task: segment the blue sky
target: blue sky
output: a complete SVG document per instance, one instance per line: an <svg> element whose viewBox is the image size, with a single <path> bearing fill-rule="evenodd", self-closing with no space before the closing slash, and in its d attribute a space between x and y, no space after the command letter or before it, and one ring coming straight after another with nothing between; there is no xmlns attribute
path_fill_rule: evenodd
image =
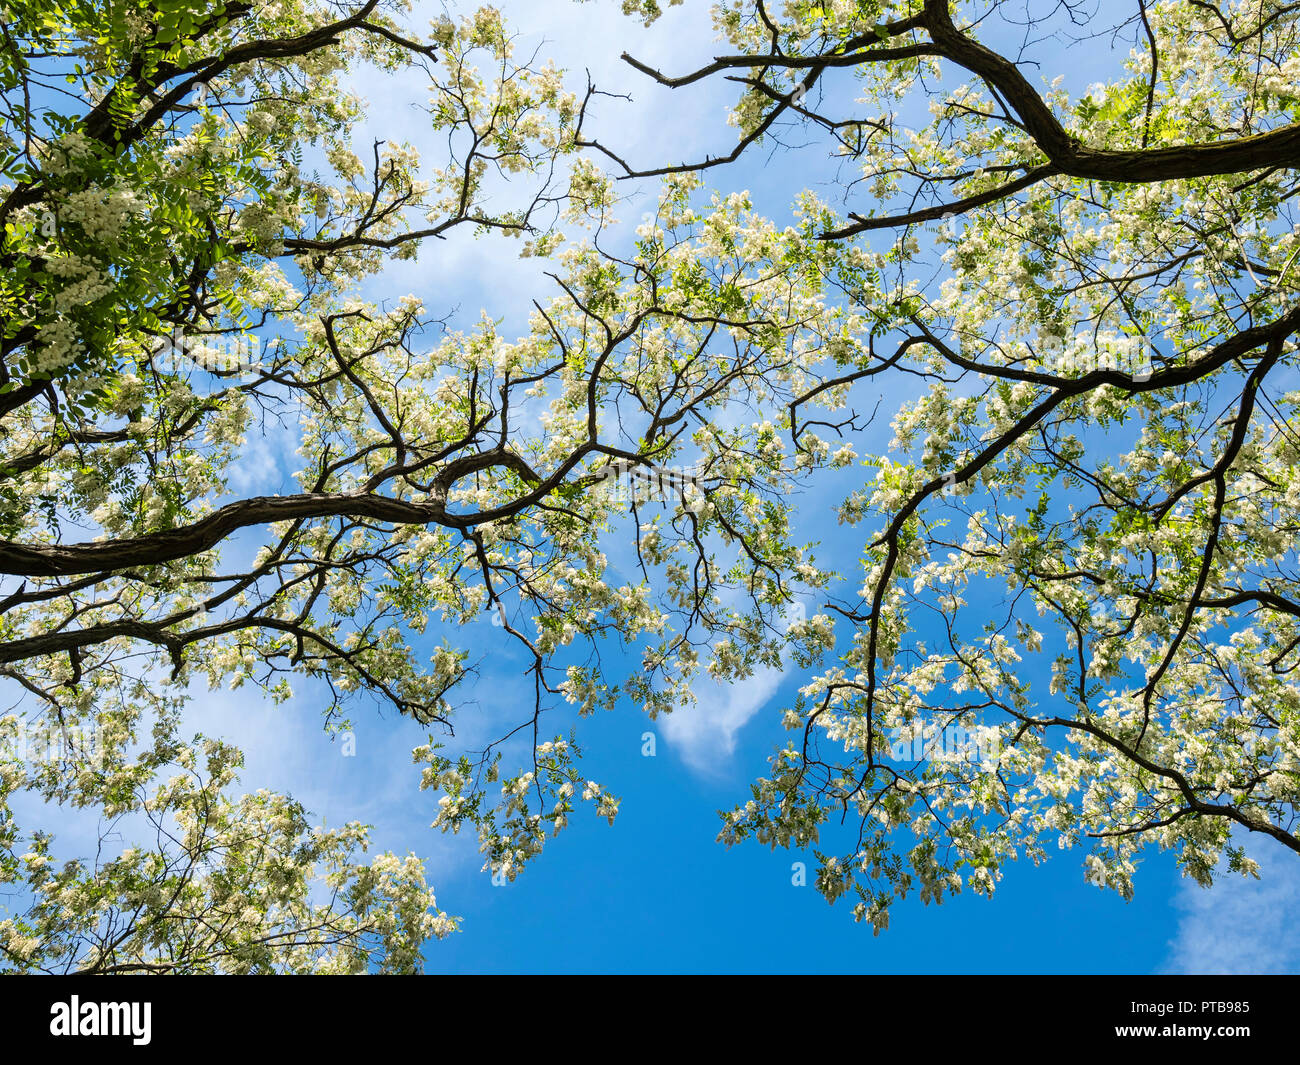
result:
<svg viewBox="0 0 1300 1065"><path fill-rule="evenodd" d="M1210 894L1181 878L1170 856L1150 852L1142 863L1131 903L1084 882L1081 851L1059 853L1040 868L1023 861L1008 869L993 901L965 896L928 908L911 901L896 906L889 930L873 938L870 926L853 923L848 903L830 907L812 886L794 886L792 862L805 861L812 881L813 855L746 845L729 850L716 843L719 811L744 800L775 745L785 740L778 714L804 679L795 670L704 693L699 708L651 722L625 703L580 724L587 772L623 798L614 827L583 809L517 881L497 888L481 870L476 840L443 836L430 829L437 795L420 791L410 752L425 737L411 721L357 707L353 758L320 730L323 701L312 686L299 684L293 701L275 707L254 692L194 692L193 727L228 738L246 750L243 787L287 790L332 825L357 818L374 824L376 846L425 856L441 907L464 918L463 932L427 948L432 972L1047 972L1294 971L1300 967L1300 934L1283 919L1300 901L1300 869L1286 855L1256 846L1265 877L1260 883L1226 882ZM504 4L509 21L571 71L571 84L580 89L587 66L601 89L636 94L633 103L602 100L595 130L641 161L684 158L730 146L735 133L724 124L728 91L709 87L676 97L653 89L617 59L625 48L654 65L680 73L711 53L706 3L690 0L649 32L620 15L615 0L577 5L568 0ZM547 264L513 258L518 244L455 234L415 262L397 263L367 293L394 299L410 291L425 297L430 309L457 306L460 326L472 325L482 307L518 327L533 299L549 295L538 274ZM487 625L471 637L482 656L481 677L458 721L458 745L482 745L502 720L517 720L531 698L531 686ZM751 188L760 210L782 220L793 192L831 177L817 152L755 154L713 178L725 190ZM415 107L426 93L413 83L409 98L363 76L357 87L377 105L357 139L409 139L436 160L437 146ZM262 439L241 466L241 491L289 488L296 443L288 430ZM804 530L841 546L850 578L862 534L836 530L824 496L809 499ZM1061 69L1078 90L1114 69L1115 58L1098 48L1073 51ZM93 821L69 818L60 830L66 846L92 841ZM656 190L648 184L625 190L632 198L620 215L634 223ZM857 449L863 455L889 438L886 416ZM441 7L424 3L416 17L435 18ZM647 732L655 736L656 756L643 756Z"/></svg>
<svg viewBox="0 0 1300 1065"><path fill-rule="evenodd" d="M878 936L852 921L848 905L829 906L811 886L794 886L791 864L813 856L747 844L729 850L716 843L717 811L742 798L779 736L763 706L779 706L795 684L792 677L769 700L752 700L753 717L730 731L741 712L702 714L691 728L665 728L672 718L649 722L625 706L582 722L586 765L623 798L615 826L580 815L515 882L496 887L481 870L475 842L432 832L435 796L421 791L408 753L416 738L410 723L390 715L356 714L356 756L348 757L318 729L321 703L308 689L284 707L264 705L249 692L196 694L194 724L239 742L248 756L244 785L285 787L332 823L358 817L374 824L376 845L426 856L441 907L464 918L462 932L427 948L428 968L436 972L1232 972L1294 972L1300 960L1300 937L1285 916L1300 902L1300 882L1286 856L1266 846L1253 849L1265 872L1261 882L1224 881L1210 893L1181 878L1169 857L1152 852L1142 861L1132 902L1083 882L1082 852L1061 852L1038 868L1024 862L1011 866L992 901L965 895L930 908L911 901L896 907L890 929ZM510 693L523 688L503 669L488 678L502 705L482 707L486 719L509 709ZM463 738L472 742L474 723L469 712L461 720ZM657 738L655 757L643 756L647 731Z"/></svg>

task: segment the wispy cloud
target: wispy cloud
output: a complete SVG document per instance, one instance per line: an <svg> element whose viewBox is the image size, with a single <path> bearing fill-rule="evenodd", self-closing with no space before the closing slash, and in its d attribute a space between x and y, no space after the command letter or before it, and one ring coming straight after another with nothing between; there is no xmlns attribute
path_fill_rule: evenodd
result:
<svg viewBox="0 0 1300 1065"><path fill-rule="evenodd" d="M1183 914L1165 966L1167 972L1201 974L1279 974L1300 972L1300 928L1293 918L1300 906L1300 859L1274 843L1251 839L1247 851L1260 865L1260 880L1246 879L1227 873L1208 891L1188 880L1178 892L1174 903Z"/></svg>
<svg viewBox="0 0 1300 1065"><path fill-rule="evenodd" d="M584 131L640 167L712 155L734 143L735 133L725 123L726 104L737 94L734 85L712 82L677 92L658 85L620 59L625 50L653 67L676 73L710 61L715 36L706 4L669 8L657 32L647 33L637 20L623 15L615 3L515 2L501 3L509 30L517 36L515 61L525 64L536 51L536 66L551 60L565 72L565 86L582 97L589 78L604 93L590 104ZM472 328L485 305L506 333L525 329L534 297L544 302L559 291L545 273L557 267L551 259L519 258L520 242L508 238L480 239L467 227L424 249L418 259L392 262L365 286L365 296L383 302L409 292L425 298L431 315L453 311L454 328ZM349 76L348 86L369 104L354 133L354 149L366 159L375 140L411 143L428 166L446 161L445 134L433 131L427 111L430 91L421 79L360 67ZM626 198L615 214L632 227L657 201L659 181L618 182L618 195ZM443 12L438 0L424 0L413 9L409 22L416 33ZM494 209L520 205L517 194L494 204ZM587 236L580 228L565 232L573 240ZM602 161L612 172L618 168L609 160Z"/></svg>
<svg viewBox="0 0 1300 1065"><path fill-rule="evenodd" d="M785 677L785 671L765 667L745 680L727 685L711 681L698 682L694 687L698 703L692 707L678 710L661 719L662 732L688 765L697 771L710 774L720 773L735 751L737 735L744 726L770 702Z"/></svg>
<svg viewBox="0 0 1300 1065"><path fill-rule="evenodd" d="M411 749L424 741L424 732L409 719L359 706L351 716L353 732L333 739L322 728L323 693L299 679L294 698L279 706L255 688L209 691L194 685L187 724L238 746L246 756L238 790L244 792L265 788L289 793L312 812L314 821L336 827L355 819L371 825L373 850L413 851L432 860L431 873L436 878L452 866L473 860L474 852L468 841L463 846L428 827L436 813L436 796L418 790L419 769L412 764Z"/></svg>
<svg viewBox="0 0 1300 1065"><path fill-rule="evenodd" d="M240 497L277 492L292 492L297 490L297 485L288 474L294 468L301 439L298 425L266 419L259 425L251 427L239 456L227 469L227 490L231 496Z"/></svg>

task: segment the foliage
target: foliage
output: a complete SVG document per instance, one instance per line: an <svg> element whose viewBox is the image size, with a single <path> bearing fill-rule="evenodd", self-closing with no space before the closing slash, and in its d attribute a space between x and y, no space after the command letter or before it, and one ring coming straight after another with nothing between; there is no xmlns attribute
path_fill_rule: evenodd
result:
<svg viewBox="0 0 1300 1065"><path fill-rule="evenodd" d="M587 131L602 94L573 95L556 69L520 58L499 13L486 7L414 35L402 4L129 0L56 4L9 1L0 40L0 257L0 574L0 673L27 695L7 734L95 735L93 750L64 742L3 762L3 798L23 792L155 835L155 843L57 867L49 835L0 812L0 875L27 907L0 924L0 955L8 967L60 971L410 971L426 938L450 932L414 857L361 860L364 828L318 829L288 795L231 795L241 756L218 739L180 739L189 687L253 684L284 700L293 678L325 690L328 725L366 695L431 732L414 754L445 831L475 830L488 869L513 878L583 803L612 822L619 800L580 767L581 717L626 701L655 717L688 703L701 672L727 683L791 661L810 675L782 719L793 734L747 802L724 816L721 839L820 849L819 889L882 929L896 898L993 890L1009 860L1086 846L1089 878L1129 895L1139 850L1164 846L1203 884L1219 866L1252 873L1233 831L1262 832L1292 851L1300 774L1297 349L1300 12L1270 0L1138 3L1126 71L1082 97L1028 81L1029 59L1006 57L983 7L930 0L718 4L714 19L732 51L685 75L630 65L665 86L738 79L734 151L641 169ZM372 300L386 268L460 229L509 240L553 267L521 337L502 336L496 307L454 332L415 296ZM839 164L847 213L803 190L791 225L778 227L743 193L708 190L709 178L791 133L821 133ZM524 719L479 752L451 742L471 664L472 627L487 620L528 665ZM428 119L446 151L430 163L406 143L354 150L364 106L347 88L358 70L430 81ZM837 574L799 530L825 519L800 500L857 472L837 519L866 529L859 577ZM242 494L237 469L261 430L293 425L302 464L287 495ZM629 240L616 227L620 179L659 180L658 205ZM856 406L903 389L887 453L859 455L871 421ZM650 515L621 490L669 471L671 488ZM606 548L621 538L636 545L637 577L616 574ZM632 647L643 667L624 677L601 658L611 646ZM1077 12L1064 3L1035 30L1066 35ZM839 78L861 94L846 112L826 88ZM625 2L623 11L652 26L662 6ZM790 625L791 609L816 597L816 614Z"/></svg>

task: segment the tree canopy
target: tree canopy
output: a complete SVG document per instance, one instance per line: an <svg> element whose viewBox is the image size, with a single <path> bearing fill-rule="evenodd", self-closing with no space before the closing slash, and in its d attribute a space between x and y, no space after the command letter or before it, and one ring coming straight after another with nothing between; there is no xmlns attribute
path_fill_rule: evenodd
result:
<svg viewBox="0 0 1300 1065"><path fill-rule="evenodd" d="M660 70L628 54L626 84L600 88L523 53L493 7L439 17L424 31L405 2L5 1L0 43L0 468L0 674L21 698L0 728L0 878L18 904L0 919L0 969L94 972L411 971L430 937L453 932L414 856L364 858L365 826L325 831L287 794L238 794L239 751L186 725L194 685L253 685L283 701L296 678L327 690L325 728L374 703L410 717L424 786L440 796L436 829L476 832L487 869L512 879L583 808L614 821L619 801L581 762L582 718L600 710L658 715L689 704L700 676L730 683L787 662L802 674L798 700L775 711L791 735L749 797L721 819L720 840L817 849L819 890L882 930L897 899L993 891L1011 860L1082 847L1089 878L1129 896L1139 851L1164 847L1197 882L1256 871L1240 840L1256 832L1293 851L1300 784L1300 431L1296 333L1300 330L1300 6L1268 0L1046 5L1021 25L1001 5L924 0L735 1L715 7L722 52L700 69ZM386 286L389 264L428 252L459 229L549 261L547 291L486 294L478 323ZM683 90L717 80L736 86L716 155L651 160L590 130L641 83ZM469 631L484 620L527 660L518 726L478 751L456 741L474 668ZM430 160L406 143L358 143L366 107L349 80L360 69L429 84L427 119L446 151ZM836 161L832 192L763 204L729 184L758 152ZM90 810L131 840L63 861L49 827L18 825L10 798ZM1048 39L1127 41L1127 59L1081 96L1036 61L1035 45ZM293 427L301 464L292 493L243 495L235 470L271 425ZM658 208L632 233L616 222L625 189L654 188ZM502 336L493 299L528 307L528 331ZM856 529L857 559L826 546L830 526ZM614 542L635 546L634 577L609 566ZM658 4L623 4L655 34ZM863 444L882 418L894 433L884 451Z"/></svg>

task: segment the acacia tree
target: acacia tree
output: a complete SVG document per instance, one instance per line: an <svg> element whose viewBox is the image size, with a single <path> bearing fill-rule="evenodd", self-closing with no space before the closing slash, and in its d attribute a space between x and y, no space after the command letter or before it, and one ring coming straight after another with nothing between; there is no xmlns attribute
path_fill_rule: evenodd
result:
<svg viewBox="0 0 1300 1065"><path fill-rule="evenodd" d="M421 35L381 5L133 3L8 6L3 37L3 519L0 663L28 697L5 728L55 731L64 742L2 764L4 797L24 789L154 835L149 845L55 870L50 839L2 814L0 874L30 906L0 924L0 953L14 969L177 972L418 967L421 942L455 925L433 907L418 861L358 858L364 830L324 833L286 796L229 797L240 756L219 741L184 735L183 703L193 682L256 684L285 699L293 675L325 687L329 724L367 694L430 728L423 784L442 793L437 826L476 829L489 867L511 877L585 800L612 820L618 801L579 771L577 742L546 723L628 699L654 715L685 702L701 668L725 682L791 657L803 668L848 642L783 717L796 736L721 835L803 847L849 813L860 831L823 860L817 883L831 900L855 888L859 915L883 928L894 896L992 889L1008 858L1087 842L1091 876L1127 892L1137 849L1157 842L1206 882L1221 855L1250 872L1231 828L1265 832L1292 848L1297 761L1294 530L1299 494L1283 384L1294 355L1295 12L1279 4L1139 6L1129 70L1083 99L1029 82L1019 64L978 41L987 12L935 3L722 5L715 15L734 52L691 74L637 69L668 85L737 78L739 145L718 157L642 166L583 131L600 95L571 96L554 69L518 59L498 13L486 8ZM361 301L361 282L458 228L515 236L556 263L524 336L507 343L488 316L470 332L445 333L419 300ZM846 597L795 531L795 489L854 462L858 397L897 377L929 392L899 409L890 451L839 508L842 521L871 523L859 595ZM824 131L846 162L849 217L804 192L795 225L777 229L741 193L705 195L701 183L790 125ZM458 630L488 617L528 661L529 711L514 730L479 752L446 749L470 663ZM446 155L430 167L406 144L355 152L359 107L341 77L361 64L431 81L430 123L446 136ZM296 425L304 464L292 494L240 497L226 487L258 420ZM596 162L620 176L664 179L657 214L615 248L615 187ZM621 481L690 464L663 510L629 513ZM608 675L599 650L620 639L639 649L645 667L629 679ZM836 72L860 77L859 110L838 114L820 94ZM636 580L614 575L602 546L621 534L636 544ZM787 626L787 607L815 591L827 612ZM500 762L514 736L525 740L518 771ZM955 69L968 83L943 91L935 76ZM958 728L972 745L933 744Z"/></svg>
<svg viewBox="0 0 1300 1065"><path fill-rule="evenodd" d="M426 40L401 25L399 4L125 2L9 5L4 31L3 525L0 672L28 697L8 719L2 799L26 790L65 806L99 809L114 835L148 832L149 844L58 867L47 831L20 828L5 801L0 873L20 904L0 925L0 955L14 969L91 972L342 971L418 968L422 941L455 927L426 890L421 863L388 855L363 863L364 829L314 830L289 796L229 797L241 756L219 740L186 736L182 708L192 683L255 684L284 700L293 674L327 690L326 725L339 727L345 702L368 695L435 731L415 753L427 786L444 790L438 826L476 825L489 866L511 878L584 800L612 821L618 800L578 773L574 741L540 732L543 712L613 705L621 690L602 674L598 649L613 636L642 645L647 661L628 691L653 713L685 698L704 645L719 678L779 659L792 580L822 579L788 535L788 488L820 459L786 454L774 424L736 422L736 411L778 408L808 387L805 368L859 327L844 314L824 314L817 286L834 253L808 232L779 232L736 195L693 209L689 177L666 184L655 225L621 258L601 248L613 201L608 179L574 154L579 105L553 68L521 60L495 9L439 20ZM470 332L447 333L415 296L372 304L357 298L361 281L458 227L525 238L524 255L555 255L551 295L532 304L529 333L506 344L488 315ZM447 639L429 655L426 625L449 631L489 616L527 658L531 713L484 751L443 753L468 652ZM364 160L352 148L360 106L341 78L358 66L431 79L429 121L446 139L445 157L427 165L408 144L376 144ZM239 497L228 483L260 421L296 425L303 462L293 493ZM648 470L656 477L688 454L695 465L656 522L625 514L624 481ZM621 521L638 544L639 577L611 580L599 536ZM502 745L516 733L532 737L520 772L501 780ZM588 240L562 245L559 221L589 228Z"/></svg>
<svg viewBox="0 0 1300 1065"><path fill-rule="evenodd" d="M732 50L695 71L658 71L625 55L640 73L674 89L723 76L744 86L734 113L740 142L726 154L639 169L618 146L591 142L624 176L721 169L762 143L821 130L844 160L847 218L825 212L821 234L853 267L831 280L851 298L906 306L898 328L860 343L843 370L791 406L789 430L797 444L803 400L851 402L863 383L909 373L926 392L897 411L891 452L866 459L876 478L844 499L840 520L869 525L859 594L830 601L849 644L835 665L806 684L785 722L795 735L746 803L727 817L721 838L806 846L827 821L851 817L858 830L838 853L822 854L818 884L829 899L855 891L857 917L886 927L891 902L915 890L929 902L965 886L991 893L1008 860L1084 845L1089 879L1130 895L1137 853L1149 844L1174 850L1185 873L1208 886L1222 857L1233 871L1256 873L1238 834L1257 833L1300 853L1295 809L1300 792L1300 607L1296 357L1300 312L1300 236L1294 206L1300 186L1300 6L1268 0L1136 2L1112 20L1077 3L1046 5L1021 28L999 20L999 5L925 0L720 6L715 17ZM1061 57L1110 41L1132 47L1113 80L1070 93ZM836 72L852 72L859 99L828 86Z"/></svg>

